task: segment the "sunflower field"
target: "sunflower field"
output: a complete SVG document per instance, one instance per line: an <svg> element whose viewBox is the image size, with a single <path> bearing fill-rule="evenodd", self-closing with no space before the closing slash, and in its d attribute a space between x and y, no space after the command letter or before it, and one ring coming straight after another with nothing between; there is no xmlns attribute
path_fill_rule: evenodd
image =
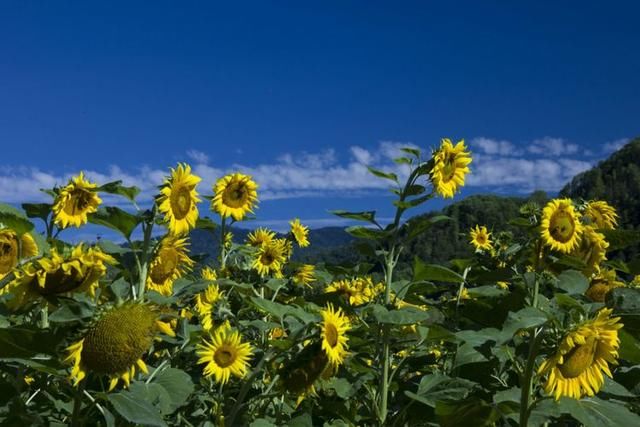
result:
<svg viewBox="0 0 640 427"><path fill-rule="evenodd" d="M395 215L391 223L379 223L375 211L332 211L336 216L363 223L346 230L358 239L357 249L372 262L349 265L303 264L292 261L292 253L311 244L308 227L292 218L288 234L256 227L242 243L232 238L233 227L253 219L260 197L258 182L238 171L212 183L202 183L186 163L169 170L150 206L138 206L138 189L121 182L95 183L80 173L63 186L45 190L51 203L0 206L0 421L1 425L202 426L574 426L640 426L640 260L625 263L610 254L633 243L617 225L616 208L603 201L556 199L543 206L527 203L511 221L519 232L488 229L485 223L465 231L476 255L439 265L414 252L411 275L395 269L409 242L448 217L431 216L409 221L407 215L434 198L453 198L464 184L473 159L464 142L445 139L428 155L409 147L397 161L407 173L400 175L370 168L372 175L389 183ZM65 231L89 223L107 228L121 238L71 244L64 241ZM189 233L197 228L209 231L221 248L209 264L189 250ZM101 198L117 201L107 207Z"/></svg>

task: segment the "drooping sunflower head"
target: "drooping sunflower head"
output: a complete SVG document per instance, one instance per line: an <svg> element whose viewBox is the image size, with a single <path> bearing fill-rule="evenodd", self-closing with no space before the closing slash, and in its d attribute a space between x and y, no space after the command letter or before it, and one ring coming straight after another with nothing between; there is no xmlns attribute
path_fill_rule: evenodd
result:
<svg viewBox="0 0 640 427"><path fill-rule="evenodd" d="M595 302L605 302L608 293L616 288L625 286L624 283L618 280L616 274L616 270L601 270L591 281L590 285L585 294L588 298Z"/></svg>
<svg viewBox="0 0 640 427"><path fill-rule="evenodd" d="M203 292L196 294L195 299L195 307L203 329L207 331L211 330L213 326L213 317L216 304L222 299L223 295L219 287L215 282L206 288ZM205 277L204 269L202 275L205 280L210 280ZM207 277L212 277L207 273Z"/></svg>
<svg viewBox="0 0 640 427"><path fill-rule="evenodd" d="M308 238L309 231L308 227L301 224L300 220L297 218L290 222L291 229L291 233L297 243L301 247L306 247L310 245Z"/></svg>
<svg viewBox="0 0 640 427"><path fill-rule="evenodd" d="M545 244L556 250L565 253L569 253L579 245L583 227L570 199L554 199L547 204L543 211L542 219L541 223L542 235Z"/></svg>
<svg viewBox="0 0 640 427"><path fill-rule="evenodd" d="M13 230L6 228L0 230L0 279L7 275L12 269L16 267L18 263L21 259L35 257L38 253L38 246L30 233L25 233L20 236Z"/></svg>
<svg viewBox="0 0 640 427"><path fill-rule="evenodd" d="M65 228L69 226L79 227L88 222L88 214L96 212L98 207L102 202L97 193L97 184L92 183L85 179L82 171L78 176L72 177L67 185L59 190L52 206L54 222L61 228Z"/></svg>
<svg viewBox="0 0 640 427"><path fill-rule="evenodd" d="M249 364L249 360L253 352L253 348L249 343L243 342L241 336L237 331L225 328L221 328L211 335L201 343L197 344L197 350L196 352L199 357L198 364L206 364L204 371L205 377L214 377L215 381L223 385L228 381L231 375L242 378L247 374Z"/></svg>
<svg viewBox="0 0 640 427"><path fill-rule="evenodd" d="M248 234L247 239L247 243L251 246L255 247L259 247L274 240L276 236L276 233L266 228L261 227Z"/></svg>
<svg viewBox="0 0 640 427"><path fill-rule="evenodd" d="M335 312L333 305L329 304L320 313L323 319L321 334L322 340L322 348L327 356L329 363L336 368L343 363L348 353L348 348L347 344L348 338L346 334L350 327L350 322L347 316L343 314L340 308Z"/></svg>
<svg viewBox="0 0 640 427"><path fill-rule="evenodd" d="M289 392L298 396L298 404L303 400L306 395L314 393L314 384L330 366L327 356L320 343L317 342L306 345L299 354L295 356L292 360L285 364L280 371L280 376L283 380L284 388Z"/></svg>
<svg viewBox="0 0 640 427"><path fill-rule="evenodd" d="M579 325L565 336L559 345L555 354L543 362L538 371L539 374L548 375L544 388L546 393L558 400L563 396L579 399L585 396L592 396L599 391L604 383L603 373L611 377L610 364L617 365L619 342L618 331L623 325L619 323L620 317L610 317L612 309L602 309L594 319L588 320Z"/></svg>
<svg viewBox="0 0 640 427"><path fill-rule="evenodd" d="M173 284L175 280L181 277L193 267L194 261L188 255L188 242L187 238L180 238L176 236L168 235L162 239L159 245L154 257L149 266L149 271L146 282L147 288L156 291L165 296L170 296L173 291Z"/></svg>
<svg viewBox="0 0 640 427"><path fill-rule="evenodd" d="M175 335L167 323L161 321L157 312L150 306L138 303L128 303L121 306L112 308L103 313L97 321L83 334L82 338L67 348L67 356L63 362L73 365L70 376L76 385L86 377L89 372L99 375L109 376L110 380L109 390L114 389L120 379L128 386L136 371L136 367L147 374L146 365L142 359L143 355L150 349L154 339L161 332L171 336Z"/></svg>
<svg viewBox="0 0 640 427"><path fill-rule="evenodd" d="M606 253L609 243L605 240L605 236L590 225L586 225L583 229L582 237L579 246L571 254L581 259L586 265L586 269L582 272L587 276L591 276L591 274L599 272L601 263L606 260Z"/></svg>
<svg viewBox="0 0 640 427"><path fill-rule="evenodd" d="M199 215L197 205L201 201L196 190L196 186L201 180L201 178L191 173L191 167L186 164L178 164L177 168L171 170L171 176L166 179L160 190L160 194L157 199L158 207L159 211L164 214L170 234L175 235L184 235L194 228Z"/></svg>
<svg viewBox="0 0 640 427"><path fill-rule="evenodd" d="M286 247L283 239L275 239L270 242L264 244L258 249L253 262L253 268L263 277L269 275L273 275L276 277L282 277L282 267L286 261Z"/></svg>
<svg viewBox="0 0 640 427"><path fill-rule="evenodd" d="M28 263L15 272L15 278L4 288L4 292L11 293L13 298L8 304L13 308L21 307L38 298L74 292L84 292L94 297L100 280L106 273L108 264L112 265L116 264L116 260L96 247L87 247L82 243L60 254L56 249L52 248L49 255Z"/></svg>
<svg viewBox="0 0 640 427"><path fill-rule="evenodd" d="M384 285L381 283L374 283L371 277L367 276L368 277L358 277L350 279L344 279L335 281L329 284L325 289L326 294L334 292L344 297L351 306L356 306L368 303L372 301L384 291Z"/></svg>
<svg viewBox="0 0 640 427"><path fill-rule="evenodd" d="M315 269L314 265L308 264L303 264L298 268L293 276L293 283L300 285L308 285L315 280Z"/></svg>
<svg viewBox="0 0 640 427"><path fill-rule="evenodd" d="M431 178L434 188L438 194L445 198L453 198L459 187L464 186L466 174L470 172L468 165L472 162L470 152L466 151L466 147L463 140L459 141L454 147L450 139L445 138L441 140L441 145L439 149L433 153L433 158L434 164L431 173Z"/></svg>
<svg viewBox="0 0 640 427"><path fill-rule="evenodd" d="M211 204L211 209L224 217L232 216L236 221L240 221L245 217L247 213L252 213L257 200L257 185L250 176L244 175L239 173L235 173L220 178L213 187L214 195Z"/></svg>
<svg viewBox="0 0 640 427"><path fill-rule="evenodd" d="M591 201L586 206L584 212L584 216L590 220L598 229L614 229L617 225L618 215L615 209L606 202L604 201Z"/></svg>
<svg viewBox="0 0 640 427"><path fill-rule="evenodd" d="M478 250L491 250L493 247L491 239L491 232L488 231L486 226L481 226L477 225L470 230L470 243Z"/></svg>

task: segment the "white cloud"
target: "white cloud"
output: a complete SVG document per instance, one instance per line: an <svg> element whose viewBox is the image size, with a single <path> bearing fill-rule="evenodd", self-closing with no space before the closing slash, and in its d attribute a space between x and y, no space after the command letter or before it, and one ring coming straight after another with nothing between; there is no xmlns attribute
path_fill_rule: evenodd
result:
<svg viewBox="0 0 640 427"><path fill-rule="evenodd" d="M574 154L578 153L579 147L577 144L568 143L565 139L560 138L544 137L544 138L535 140L529 145L528 149L529 153L545 156L556 156Z"/></svg>
<svg viewBox="0 0 640 427"><path fill-rule="evenodd" d="M608 154L612 153L619 150L620 149L630 141L630 139L628 138L621 138L616 140L608 142L604 144L602 149L603 153Z"/></svg>
<svg viewBox="0 0 640 427"><path fill-rule="evenodd" d="M209 156L203 152L202 152L198 150L192 149L187 151L187 157L197 164L207 164L209 161Z"/></svg>
<svg viewBox="0 0 640 427"><path fill-rule="evenodd" d="M490 155L509 156L516 156L522 154L522 151L517 149L517 147L511 142L503 140L496 140L483 137L471 139L470 145L472 148L480 150L480 152Z"/></svg>

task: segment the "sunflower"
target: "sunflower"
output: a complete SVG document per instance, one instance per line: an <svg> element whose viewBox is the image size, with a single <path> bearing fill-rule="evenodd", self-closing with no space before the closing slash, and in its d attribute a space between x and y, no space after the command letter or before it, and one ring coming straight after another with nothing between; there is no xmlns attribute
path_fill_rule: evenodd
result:
<svg viewBox="0 0 640 427"><path fill-rule="evenodd" d="M97 193L97 184L90 182L84 178L83 171L78 176L72 177L67 185L59 190L58 194L56 195L52 209L54 222L61 228L65 228L69 226L79 227L88 221L88 214L96 212L98 207L102 202Z"/></svg>
<svg viewBox="0 0 640 427"><path fill-rule="evenodd" d="M351 279L344 279L332 282L325 289L325 293L330 293L334 292L345 297L350 305L356 306L368 303L372 301L384 291L384 284L380 282L374 284L373 280L369 277L359 277Z"/></svg>
<svg viewBox="0 0 640 427"><path fill-rule="evenodd" d="M600 264L606 260L606 253L609 243L605 240L605 236L590 225L586 225L583 229L583 232L580 244L571 254L581 259L587 266L583 273L587 276L600 271Z"/></svg>
<svg viewBox="0 0 640 427"><path fill-rule="evenodd" d="M257 185L250 176L244 175L239 173L235 173L221 178L217 181L213 189L214 193L214 197L211 202L211 209L219 214L223 217L232 216L236 221L240 221L245 217L247 213L253 213L254 206L257 201Z"/></svg>
<svg viewBox="0 0 640 427"><path fill-rule="evenodd" d="M0 279L4 278L12 269L16 267L21 259L35 257L38 253L38 248L34 239L30 233L25 233L20 236L14 231L10 229L0 229Z"/></svg>
<svg viewBox="0 0 640 427"><path fill-rule="evenodd" d="M293 283L300 285L308 285L315 280L314 274L315 270L315 266L308 264L302 264L298 269L293 276Z"/></svg>
<svg viewBox="0 0 640 427"><path fill-rule="evenodd" d="M169 297L173 291L173 284L175 280L183 276L185 272L190 271L195 262L188 255L188 251L187 247L188 243L187 238L181 238L169 235L164 237L160 243L153 259L150 264L149 271L146 282L147 288Z"/></svg>
<svg viewBox="0 0 640 427"><path fill-rule="evenodd" d="M493 247L491 239L491 232L488 231L486 226L481 226L477 225L470 230L470 243L478 250L491 250Z"/></svg>
<svg viewBox="0 0 640 427"><path fill-rule="evenodd" d="M590 285L585 294L588 298L595 302L604 302L608 293L615 288L626 286L623 282L617 280L616 274L615 270L603 270L591 280Z"/></svg>
<svg viewBox="0 0 640 427"><path fill-rule="evenodd" d="M554 199L547 204L543 211L541 224L542 232L542 238L547 245L554 249L564 253L569 253L579 245L583 227L574 209L571 199Z"/></svg>
<svg viewBox="0 0 640 427"><path fill-rule="evenodd" d="M604 201L591 201L585 206L584 216L590 220L599 229L614 229L617 225L618 214L614 208Z"/></svg>
<svg viewBox="0 0 640 427"><path fill-rule="evenodd" d="M640 275L635 275L633 280L630 282L630 286L636 288L640 288Z"/></svg>
<svg viewBox="0 0 640 427"><path fill-rule="evenodd" d="M211 343L205 339L202 344L197 344L197 350L196 352L199 357L198 364L206 364L204 371L204 376L207 377L215 376L215 381L223 385L228 381L231 374L239 378L243 378L247 373L249 364L248 361L254 350L250 343L242 343L240 334L236 331L228 329L223 329L210 336Z"/></svg>
<svg viewBox="0 0 640 427"><path fill-rule="evenodd" d="M290 222L291 229L291 233L296 241L300 247L306 247L310 245L308 238L309 231L308 227L301 224L300 220L297 218Z"/></svg>
<svg viewBox="0 0 640 427"><path fill-rule="evenodd" d="M472 161L470 154L466 149L463 139L454 146L449 138L442 139L440 148L434 152L433 157L434 165L431 171L431 179L436 192L444 198L453 198L458 188L463 186L465 182L465 175L471 171L468 166Z"/></svg>
<svg viewBox="0 0 640 427"><path fill-rule="evenodd" d="M562 396L579 399L586 395L592 396L599 391L604 383L603 373L611 377L609 364L617 365L618 349L620 342L617 331L624 326L619 323L620 317L610 318L612 310L606 308L599 311L596 317L580 324L563 338L555 354L543 362L538 371L540 375L549 374L544 388L546 393L553 395L557 401Z"/></svg>
<svg viewBox="0 0 640 427"><path fill-rule="evenodd" d="M282 277L281 269L286 260L286 247L282 239L276 239L268 243L263 244L259 249L253 262L253 268L257 270L262 277L272 274L276 277Z"/></svg>
<svg viewBox="0 0 640 427"><path fill-rule="evenodd" d="M342 312L340 308L335 312L332 304L328 304L326 308L320 312L323 319L321 335L322 337L322 347L331 365L336 368L343 363L347 354L347 344L348 338L345 333L350 329L350 321Z"/></svg>
<svg viewBox="0 0 640 427"><path fill-rule="evenodd" d="M195 304L196 310L200 318L201 324L204 330L208 331L212 329L213 325L213 312L216 304L223 296L217 284L213 283L206 288L203 292L198 293L195 297ZM209 281L216 280L217 276L214 270L206 267L202 270L201 275L202 279Z"/></svg>
<svg viewBox="0 0 640 427"><path fill-rule="evenodd" d="M88 247L83 244L79 244L61 255L56 248L52 248L49 255L30 262L15 271L15 278L4 287L1 293L10 293L14 298L8 303L14 309L25 305L34 299L54 295L59 295L71 292L84 292L94 297L100 280L106 273L107 269L106 264L116 265L116 260L96 247Z"/></svg>
<svg viewBox="0 0 640 427"><path fill-rule="evenodd" d="M252 232L248 234L247 238L247 242L250 246L259 247L266 243L269 243L276 238L276 233L266 228L258 228Z"/></svg>
<svg viewBox="0 0 640 427"><path fill-rule="evenodd" d="M166 179L160 190L160 194L157 199L158 207L159 211L164 214L164 218L168 225L169 233L173 235L183 235L189 232L190 229L194 228L199 215L197 205L201 201L196 190L196 186L201 180L201 178L191 173L191 167L186 164L178 164L177 168L171 170L171 177Z"/></svg>
<svg viewBox="0 0 640 427"><path fill-rule="evenodd" d="M161 321L158 313L150 306L138 303L128 303L118 307L114 307L103 313L97 321L84 333L82 338L71 345L66 350L68 354L64 362L73 365L70 377L77 386L90 372L110 377L109 391L113 390L121 379L127 387L134 376L137 368L147 374L147 367L142 357L150 348L154 339L161 332L171 336L176 335L166 322Z"/></svg>

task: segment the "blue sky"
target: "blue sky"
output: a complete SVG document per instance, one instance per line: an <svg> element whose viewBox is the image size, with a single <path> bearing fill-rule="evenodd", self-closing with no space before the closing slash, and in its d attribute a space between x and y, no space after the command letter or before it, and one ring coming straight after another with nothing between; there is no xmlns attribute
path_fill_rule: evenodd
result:
<svg viewBox="0 0 640 427"><path fill-rule="evenodd" d="M640 135L640 31L637 26L638 2L374 2L370 1L302 2L30 2L2 2L0 14L0 199L11 203L42 200L37 188L62 182L82 168L98 181L120 178L137 185L150 197L166 172L179 161L189 161L204 178L201 193L209 193L212 182L222 174L236 169L253 174L261 186L259 218L277 228L294 215L314 226L333 224L327 209L366 209L380 207L382 217L391 213L385 190L364 174L366 164L392 168L390 158L399 146L410 144L429 150L443 137L466 140L474 153L473 173L463 195L480 192L520 194L539 188L554 192L573 175L604 158L628 138Z"/></svg>

